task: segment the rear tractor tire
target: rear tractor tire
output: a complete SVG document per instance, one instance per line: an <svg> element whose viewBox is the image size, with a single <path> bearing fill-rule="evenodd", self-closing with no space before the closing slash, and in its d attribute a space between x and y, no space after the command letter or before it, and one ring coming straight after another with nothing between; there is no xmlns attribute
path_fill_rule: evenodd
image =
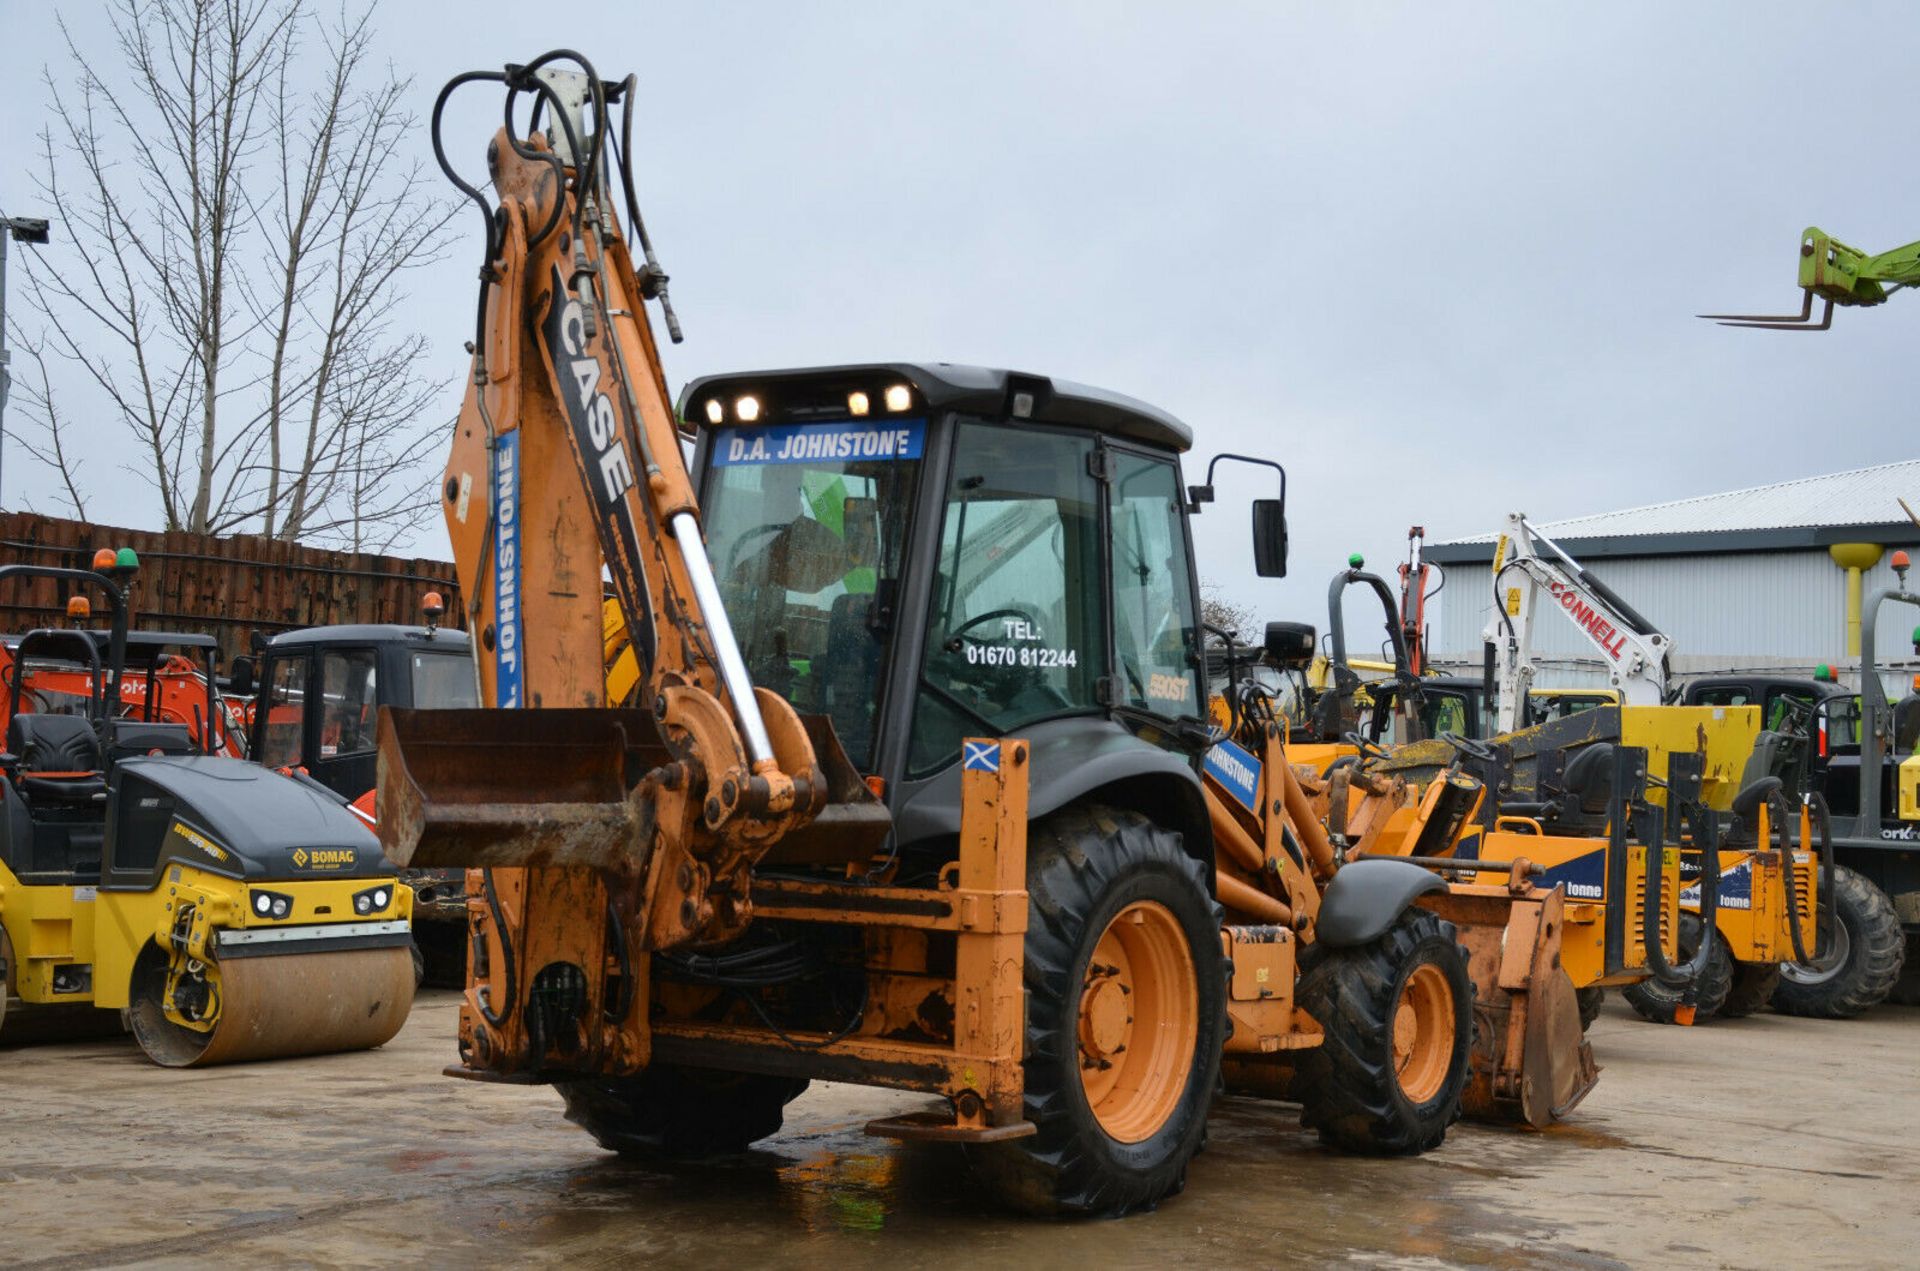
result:
<svg viewBox="0 0 1920 1271"><path fill-rule="evenodd" d="M1406 912L1382 936L1363 946L1335 949L1313 944L1306 950L1295 1001L1320 1023L1326 1036L1323 1045L1303 1051L1293 1089L1302 1102L1301 1124L1317 1131L1323 1142L1346 1151L1374 1155L1408 1155L1436 1148L1461 1112L1473 1036L1472 991L1465 952L1451 923L1417 907Z"/></svg>
<svg viewBox="0 0 1920 1271"><path fill-rule="evenodd" d="M1903 930L1893 904L1879 888L1850 868L1835 866L1831 944L1815 965L1782 964L1780 982L1772 996L1772 1007L1782 1014L1822 1018L1853 1018L1886 999L1901 977L1906 949Z"/></svg>
<svg viewBox="0 0 1920 1271"><path fill-rule="evenodd" d="M1731 993L1734 979L1734 963L1725 941L1716 935L1712 951L1694 986L1695 1020L1702 1022L1721 1012ZM1625 988L1622 995L1645 1020L1660 1024L1675 1024L1687 990L1667 984L1650 975L1644 980ZM1676 954L1681 962L1691 961L1700 947L1703 927L1698 914L1684 912L1680 914Z"/></svg>
<svg viewBox="0 0 1920 1271"><path fill-rule="evenodd" d="M734 1154L780 1131L786 1105L807 1088L806 1080L731 1073L658 1064L634 1076L592 1078L554 1083L564 1102L566 1119L585 1129L605 1149L635 1160L686 1160Z"/></svg>
<svg viewBox="0 0 1920 1271"><path fill-rule="evenodd" d="M1152 1206L1183 1188L1188 1163L1202 1143L1225 1038L1227 967L1220 948L1221 911L1210 895L1205 868L1184 851L1181 836L1133 812L1092 805L1060 812L1034 825L1029 837L1029 927L1025 940L1026 1031L1024 1113L1038 1131L1026 1138L968 1148L968 1158L982 1182L1008 1204L1030 1213L1118 1215Z"/></svg>

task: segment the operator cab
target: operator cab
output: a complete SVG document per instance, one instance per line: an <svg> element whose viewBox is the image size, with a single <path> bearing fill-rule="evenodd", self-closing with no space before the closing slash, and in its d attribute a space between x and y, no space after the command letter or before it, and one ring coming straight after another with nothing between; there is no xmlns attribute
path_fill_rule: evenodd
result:
<svg viewBox="0 0 1920 1271"><path fill-rule="evenodd" d="M357 624L316 627L283 633L257 647L256 657L235 659L235 692L255 692L249 755L269 768L304 768L316 780L351 802L373 788L376 776L375 739L379 707L451 709L477 707L479 700L468 635L463 631L391 624Z"/></svg>
<svg viewBox="0 0 1920 1271"><path fill-rule="evenodd" d="M1207 740L1205 675L1191 534L1179 460L1192 435L1180 420L1128 397L1036 376L955 365L880 364L699 378L684 390L679 412L699 429L694 461L704 527L723 601L753 681L789 699L800 712L827 715L854 765L885 782L902 841L956 830L961 739L1022 734L1035 744L1035 781L1080 762L1097 775L1102 757L1147 740L1161 755L1150 767L1190 769ZM1263 560L1284 554L1276 541Z"/></svg>

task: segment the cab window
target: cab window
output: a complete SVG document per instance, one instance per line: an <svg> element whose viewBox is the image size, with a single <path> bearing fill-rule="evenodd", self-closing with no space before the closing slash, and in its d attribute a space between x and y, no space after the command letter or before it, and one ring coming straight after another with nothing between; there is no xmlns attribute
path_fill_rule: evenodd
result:
<svg viewBox="0 0 1920 1271"><path fill-rule="evenodd" d="M1115 450L1114 478L1111 487L1111 554L1115 650L1125 703L1167 717L1197 716L1204 696L1199 676L1199 633L1176 468L1169 462Z"/></svg>
<svg viewBox="0 0 1920 1271"><path fill-rule="evenodd" d="M416 708L447 709L476 708L480 705L473 663L467 654L415 652L412 657L412 705Z"/></svg>
<svg viewBox="0 0 1920 1271"><path fill-rule="evenodd" d="M703 520L724 606L753 681L789 699L799 710L827 715L850 758L862 767L873 764L874 724L889 636L888 603L897 586L921 468L926 423L916 419L874 425L860 421L716 430L709 444Z"/></svg>
<svg viewBox="0 0 1920 1271"><path fill-rule="evenodd" d="M1449 733L1471 738L1479 734L1470 721L1467 702L1460 696L1428 690L1424 697L1422 712L1424 729L1427 736L1436 737Z"/></svg>
<svg viewBox="0 0 1920 1271"><path fill-rule="evenodd" d="M308 658L303 655L273 659L269 678L256 704L256 727L261 736L260 747L261 761L269 767L297 766L303 763L303 736Z"/></svg>
<svg viewBox="0 0 1920 1271"><path fill-rule="evenodd" d="M372 649L329 650L322 659L322 690L324 703L319 751L321 759L367 752L374 749L377 708L375 653Z"/></svg>
<svg viewBox="0 0 1920 1271"><path fill-rule="evenodd" d="M915 776L931 771L956 755L966 734L1001 735L1042 718L1098 708L1095 686L1104 673L1098 490L1088 465L1093 446L1088 438L964 421L956 432L909 764Z"/></svg>
<svg viewBox="0 0 1920 1271"><path fill-rule="evenodd" d="M1811 694L1784 689L1776 689L1767 695L1764 727L1769 730L1779 731L1788 726L1803 727L1810 716L1814 700Z"/></svg>

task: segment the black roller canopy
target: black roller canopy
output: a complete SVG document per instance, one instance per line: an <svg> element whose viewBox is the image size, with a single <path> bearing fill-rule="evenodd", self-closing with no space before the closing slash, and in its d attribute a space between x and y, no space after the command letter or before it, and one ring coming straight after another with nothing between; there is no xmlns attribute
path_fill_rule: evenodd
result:
<svg viewBox="0 0 1920 1271"><path fill-rule="evenodd" d="M296 868L295 872L347 876L385 871L385 863L370 827L337 797L316 784L295 780L254 763L222 756L144 756L125 759L116 767L116 780L138 777L174 797L177 812L209 833L220 845L272 874L284 875L286 863L300 861L295 852L350 849L354 860L322 871Z"/></svg>

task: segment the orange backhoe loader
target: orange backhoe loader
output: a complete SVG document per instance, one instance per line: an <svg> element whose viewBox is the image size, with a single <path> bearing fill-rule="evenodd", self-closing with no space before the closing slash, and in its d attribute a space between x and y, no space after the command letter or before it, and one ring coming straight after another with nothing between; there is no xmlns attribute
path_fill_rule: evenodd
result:
<svg viewBox="0 0 1920 1271"><path fill-rule="evenodd" d="M1015 1206L1046 1212L1126 1212L1179 1190L1227 1057L1248 1087L1286 1093L1328 1143L1388 1155L1432 1148L1459 1113L1475 1031L1467 957L1452 923L1416 902L1445 887L1431 871L1399 860L1336 861L1291 807L1284 761L1236 774L1256 802L1235 810L1202 777L1209 729L1190 521L1214 494L1179 477L1192 434L1172 415L1120 395L1042 376L945 364L882 363L700 378L670 403L646 306L667 296L638 214L629 160L634 81L604 82L577 53L452 80L434 107L435 154L484 214L486 247L470 378L442 491L479 671L482 709L380 711L379 837L396 865L468 867L469 965L455 1076L557 1086L569 1116L611 1149L649 1158L736 1148L778 1130L784 1104L815 1078L933 1093L938 1110L874 1122L871 1133L961 1145L988 1184ZM438 127L448 94L476 81L505 86L507 123L487 151L494 205L448 164ZM630 706L608 706L607 579L634 651ZM1253 503L1257 571L1285 573L1284 471L1279 471L1281 497Z"/></svg>

